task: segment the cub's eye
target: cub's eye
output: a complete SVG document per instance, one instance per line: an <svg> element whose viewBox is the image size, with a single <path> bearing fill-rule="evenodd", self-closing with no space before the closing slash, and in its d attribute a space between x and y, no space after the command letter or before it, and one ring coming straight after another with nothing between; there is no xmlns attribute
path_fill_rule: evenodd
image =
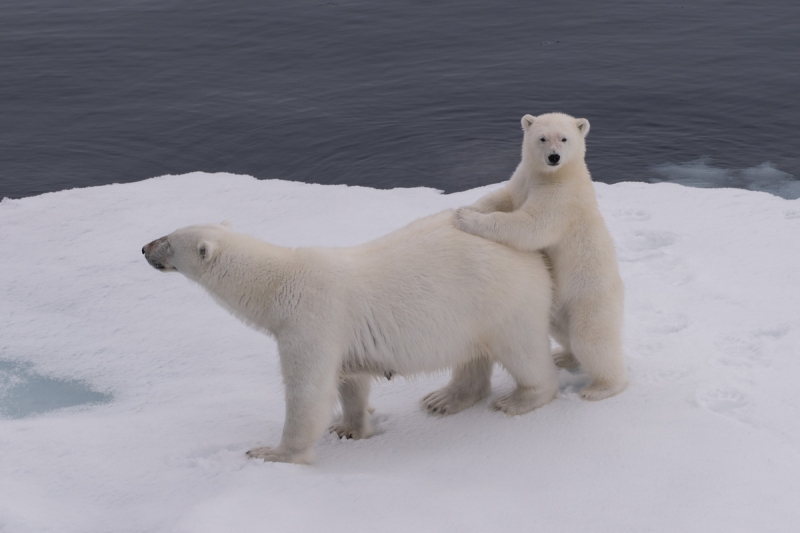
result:
<svg viewBox="0 0 800 533"><path fill-rule="evenodd" d="M540 140L541 142L545 142L546 140L546 138L545 137L541 137Z"/></svg>
<svg viewBox="0 0 800 533"><path fill-rule="evenodd" d="M567 137L566 139L565 137L561 139L563 143L564 142L567 142Z"/></svg>

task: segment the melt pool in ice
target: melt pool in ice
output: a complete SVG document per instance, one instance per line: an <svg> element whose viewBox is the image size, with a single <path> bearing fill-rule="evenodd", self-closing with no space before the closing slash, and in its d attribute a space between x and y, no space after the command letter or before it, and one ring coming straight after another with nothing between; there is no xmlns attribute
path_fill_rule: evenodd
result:
<svg viewBox="0 0 800 533"><path fill-rule="evenodd" d="M62 408L91 404L105 403L111 400L111 395L92 390L85 382L72 380L56 379L39 375L32 371L28 365L22 365L7 361L0 360L0 415L12 418L21 418L51 411Z"/></svg>

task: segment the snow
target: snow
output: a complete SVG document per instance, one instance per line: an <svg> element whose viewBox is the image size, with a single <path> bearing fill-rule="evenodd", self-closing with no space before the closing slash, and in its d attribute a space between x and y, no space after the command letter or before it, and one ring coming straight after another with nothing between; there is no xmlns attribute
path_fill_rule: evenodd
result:
<svg viewBox="0 0 800 533"><path fill-rule="evenodd" d="M281 245L353 246L428 214L468 203L497 186L446 195L430 189L379 190L258 180L244 176L196 173L156 178L137 183L71 190L0 202L0 413L0 532L42 532L485 531L695 532L794 531L800 521L800 305L797 298L800 284L800 201L738 189L699 189L664 183L596 184L599 202L615 239L626 288L626 350L631 382L624 393L600 402L582 401L576 393L586 381L585 374L560 371L561 393L554 403L513 419L488 409L488 401L444 420L423 414L418 399L447 380L444 374L375 384L372 398L379 435L363 441L341 441L329 434L318 443L314 466L271 464L245 459L247 448L278 443L283 422L282 386L274 341L241 325L183 276L157 273L141 258L141 245L187 224L231 220L235 229ZM19 399L25 380L55 383L84 393L93 403L12 413L9 397ZM499 369L494 378L495 394L511 389L511 379Z"/></svg>

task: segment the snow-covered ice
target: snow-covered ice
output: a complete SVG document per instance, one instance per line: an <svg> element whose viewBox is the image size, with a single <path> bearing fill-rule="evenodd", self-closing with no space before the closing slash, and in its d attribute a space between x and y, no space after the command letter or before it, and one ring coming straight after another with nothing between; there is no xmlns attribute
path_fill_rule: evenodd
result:
<svg viewBox="0 0 800 533"><path fill-rule="evenodd" d="M372 396L378 435L363 441L341 441L329 434L317 444L317 463L309 467L246 460L244 452L251 447L278 443L283 421L282 387L274 341L238 322L183 276L157 273L141 258L142 245L183 225L231 219L235 229L284 246L343 246L364 242L430 213L471 202L493 187L446 195L430 189L379 190L258 180L245 176L199 173L156 178L132 184L70 190L0 204L0 532L136 532L473 531L702 532L797 531L800 513L800 201L737 189L695 189L673 184L596 184L600 204L614 237L626 286L626 350L631 382L625 393L600 402L581 401L577 393L586 380L583 374L561 371L561 393L550 405L514 419L490 410L487 402L444 420L427 416L418 399L447 380L446 374L376 384ZM56 382L94 402L47 411L10 412L10 398L18 397L26 379ZM512 388L511 379L499 369L494 377L495 394Z"/></svg>
<svg viewBox="0 0 800 533"><path fill-rule="evenodd" d="M768 192L787 199L800 199L800 180L795 179L791 174L780 170L768 162L752 167L743 169L726 169L713 166L710 158L705 157L697 160L677 164L669 163L654 166L652 170L659 178L653 181L666 181L694 187L715 188L723 186L741 188L751 190Z"/></svg>

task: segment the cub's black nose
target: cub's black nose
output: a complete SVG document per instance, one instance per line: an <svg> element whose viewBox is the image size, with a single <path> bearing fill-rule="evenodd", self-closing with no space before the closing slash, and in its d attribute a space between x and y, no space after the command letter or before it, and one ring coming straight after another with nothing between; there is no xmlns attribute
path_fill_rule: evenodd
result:
<svg viewBox="0 0 800 533"><path fill-rule="evenodd" d="M143 254L147 253L145 251L145 247L142 247L142 254Z"/></svg>
<svg viewBox="0 0 800 533"><path fill-rule="evenodd" d="M548 156L548 160L551 165L554 165L558 163L560 159L560 155L558 154L551 154Z"/></svg>

